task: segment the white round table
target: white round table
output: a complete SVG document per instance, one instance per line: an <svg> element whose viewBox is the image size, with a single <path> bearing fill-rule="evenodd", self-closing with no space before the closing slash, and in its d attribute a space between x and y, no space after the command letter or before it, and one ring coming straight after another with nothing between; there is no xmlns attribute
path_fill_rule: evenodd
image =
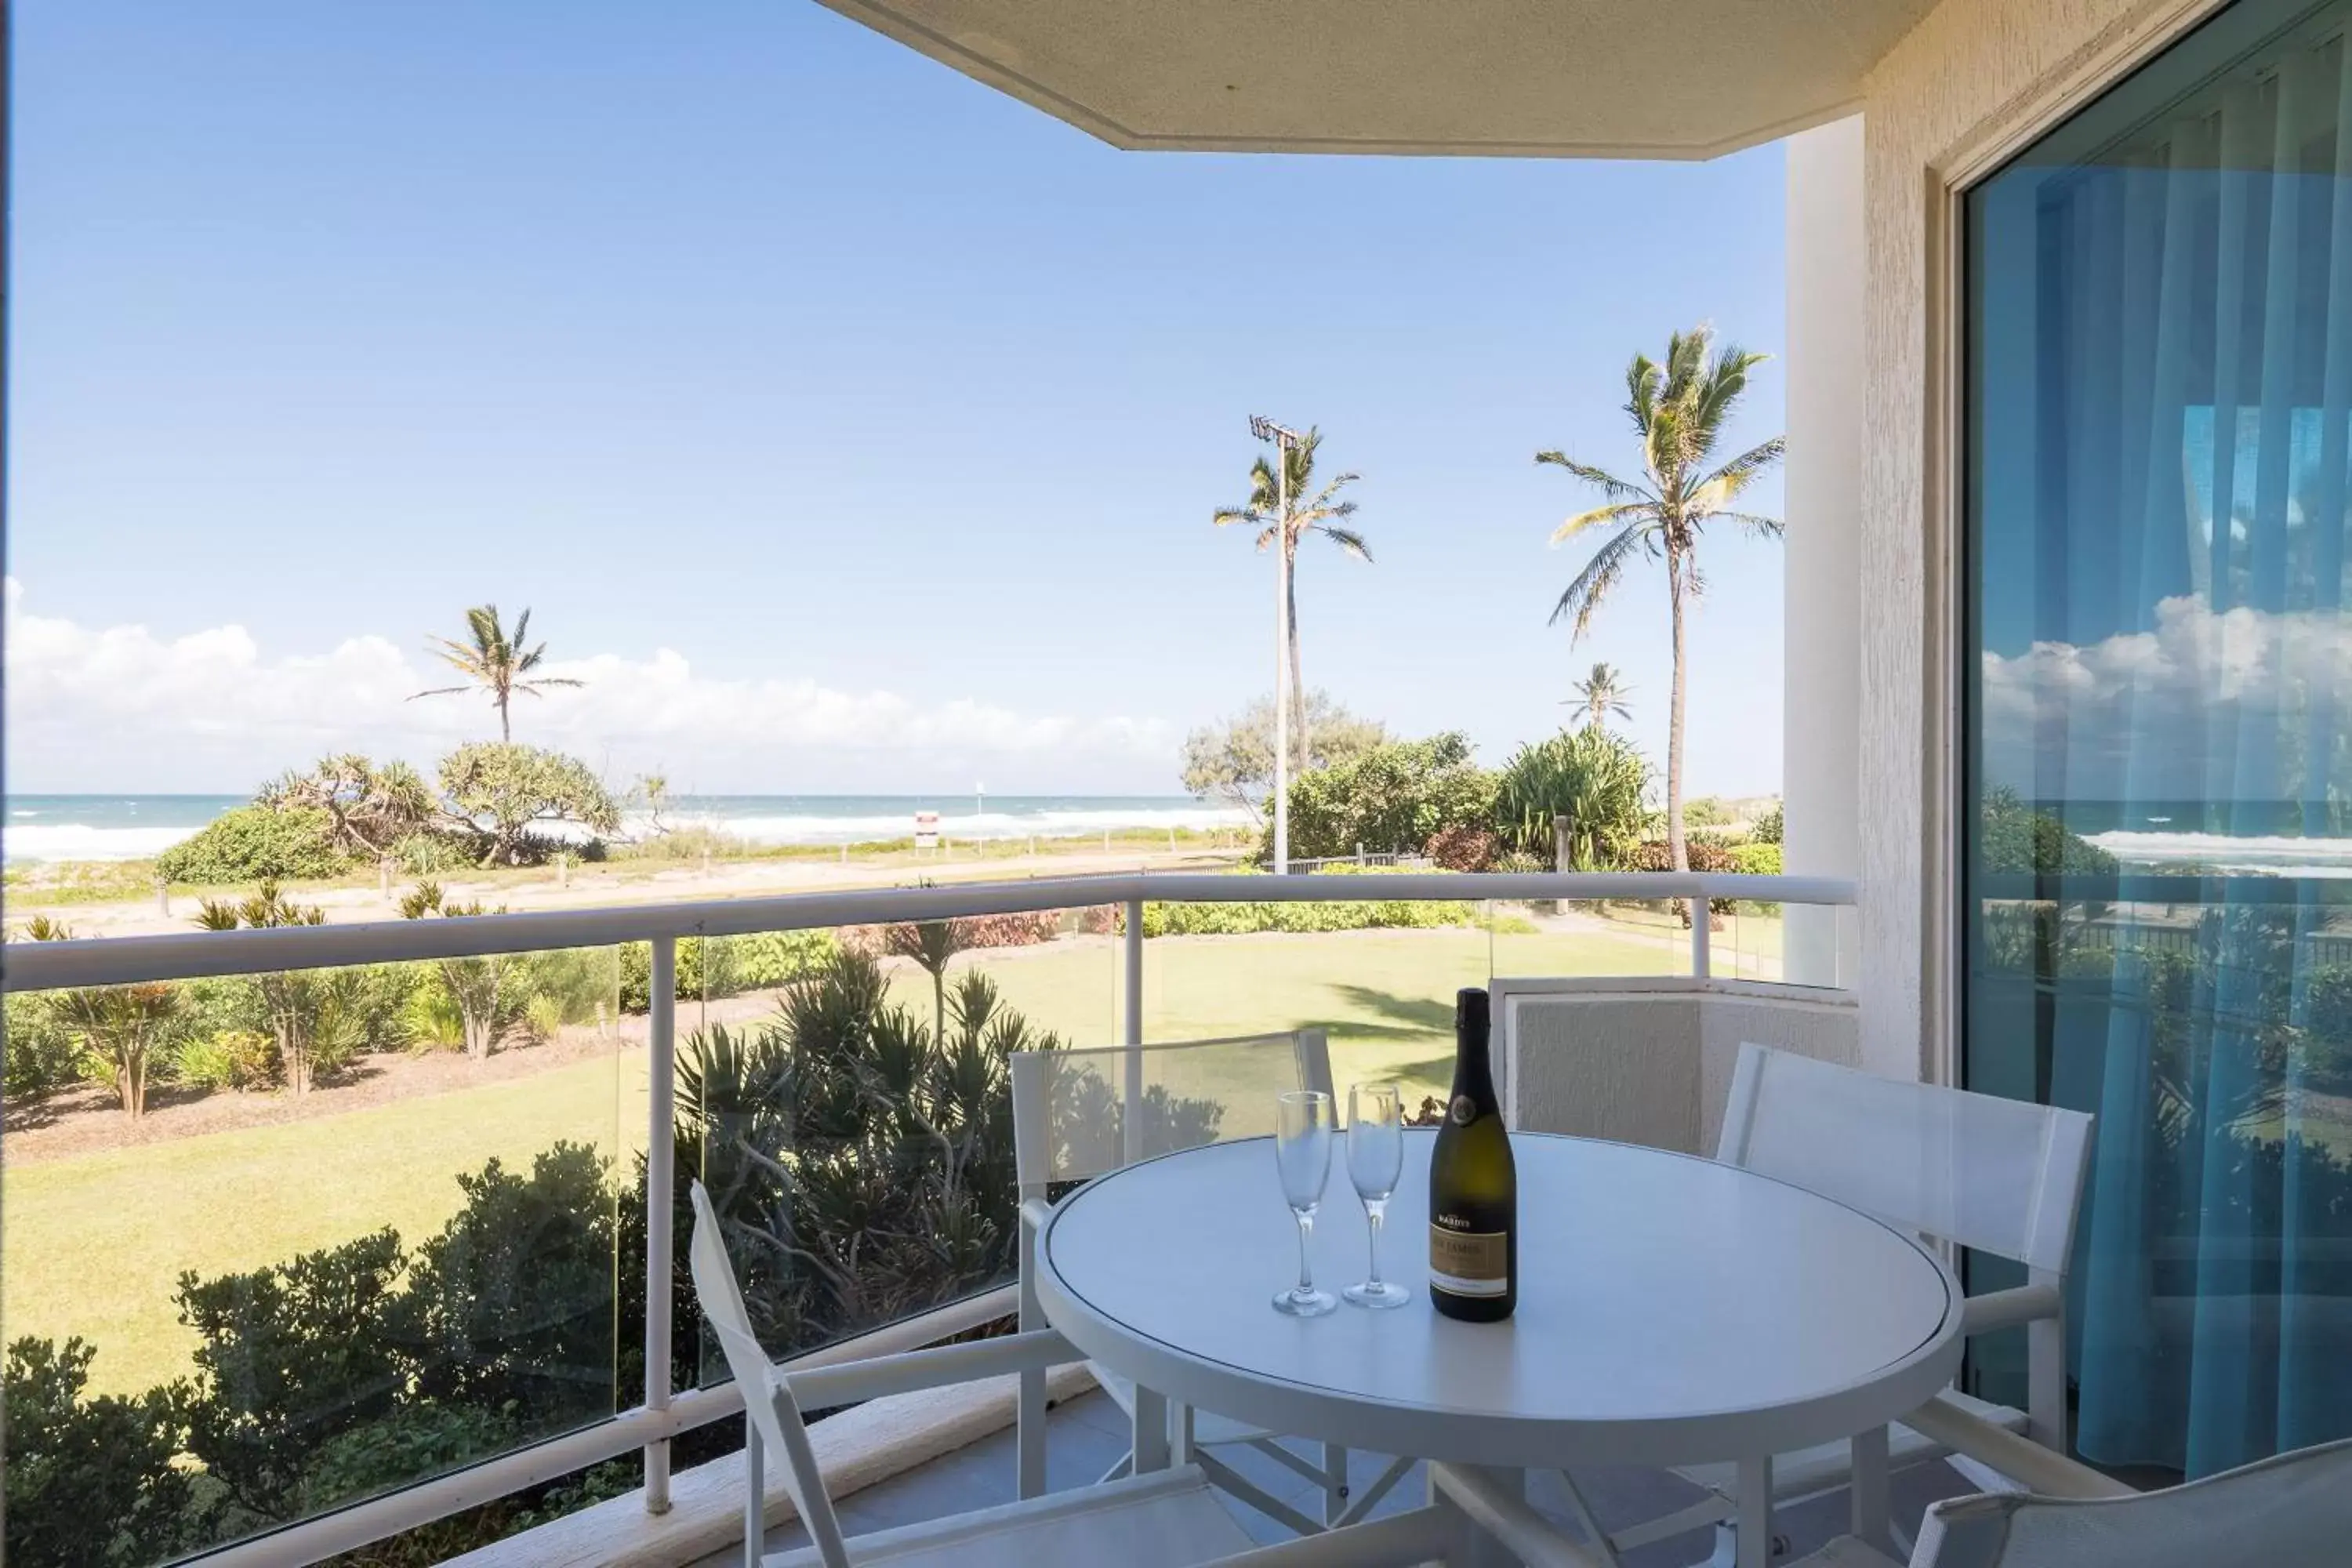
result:
<svg viewBox="0 0 2352 1568"><path fill-rule="evenodd" d="M1063 1200L1043 1234L1036 1284L1047 1321L1090 1357L1169 1398L1284 1433L1396 1455L1512 1469L1601 1462L1664 1466L1757 1458L1846 1437L1899 1418L1951 1382L1960 1362L1960 1292L1946 1266L1912 1238L1854 1209L1769 1178L1696 1158L1600 1141L1516 1133L1521 1277L1515 1317L1497 1324L1469 1324L1437 1316L1428 1300L1426 1175L1433 1133L1411 1131L1382 1244L1382 1273L1413 1292L1405 1308L1376 1312L1341 1303L1333 1314L1302 1321L1273 1311L1270 1298L1297 1279L1297 1228L1278 1186L1270 1139L1244 1140L1163 1156L1101 1177ZM1338 1145L1310 1251L1316 1283L1334 1292L1365 1275L1368 1224Z"/></svg>

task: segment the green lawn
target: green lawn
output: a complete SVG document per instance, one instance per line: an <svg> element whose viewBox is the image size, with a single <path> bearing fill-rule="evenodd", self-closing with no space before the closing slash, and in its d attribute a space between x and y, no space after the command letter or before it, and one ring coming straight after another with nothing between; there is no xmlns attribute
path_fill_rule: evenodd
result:
<svg viewBox="0 0 2352 1568"><path fill-rule="evenodd" d="M644 1065L628 1056L303 1122L225 1132L11 1168L5 1173L5 1265L0 1267L0 1310L6 1337L80 1335L99 1347L92 1380L99 1392L131 1392L184 1373L194 1337L179 1325L170 1298L182 1269L208 1274L255 1268L392 1225L412 1243L433 1233L458 1206L454 1175L495 1156L520 1163L561 1138L634 1149L644 1120ZM1685 960L1666 943L1636 935L1516 936L1449 929L1160 940L1148 944L1143 1003L1148 1039L1185 1039L1320 1025L1329 1030L1336 1083L1398 1077L1418 1092L1441 1092L1450 1070L1452 992L1501 974L1680 973ZM1012 1004L1074 1045L1108 1045L1118 1037L1118 946L1097 942L978 956ZM929 984L917 973L898 981L904 1001L928 1013ZM680 1027L691 1026L695 1009L680 1006Z"/></svg>

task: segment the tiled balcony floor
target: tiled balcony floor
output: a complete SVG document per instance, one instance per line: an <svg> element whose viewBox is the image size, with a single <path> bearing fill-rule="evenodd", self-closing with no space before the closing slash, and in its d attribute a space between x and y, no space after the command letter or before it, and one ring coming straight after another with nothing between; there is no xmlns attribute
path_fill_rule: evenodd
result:
<svg viewBox="0 0 2352 1568"><path fill-rule="evenodd" d="M1015 1434L1008 1429L841 1500L844 1531L852 1535L1013 1500ZM1108 1397L1097 1390L1056 1408L1048 1424L1047 1486L1055 1490L1093 1483L1126 1452L1126 1416ZM1699 1500L1698 1489L1663 1471L1591 1468L1577 1475L1604 1529L1622 1529ZM1893 1486L1894 1517L1907 1531L1915 1531L1929 1502L1974 1489L1947 1466L1934 1463L1897 1474ZM1813 1551L1844 1528L1848 1500L1840 1493L1779 1511L1776 1523L1796 1556ZM1220 1448L1217 1455L1272 1494L1314 1517L1320 1517L1319 1488L1247 1447ZM1624 1568L1678 1568L1708 1556L1712 1532L1697 1531L1625 1554ZM1558 1476L1536 1472L1529 1479L1530 1500L1574 1534L1572 1517ZM1381 1502L1372 1518L1414 1507L1425 1500L1425 1479L1418 1466ZM1287 1531L1237 1500L1219 1496L1255 1540L1268 1543L1290 1538ZM1382 1456L1350 1453L1350 1485L1367 1487L1387 1468ZM796 1522L771 1531L766 1549L779 1551L803 1544L808 1537ZM695 1568L730 1568L740 1562L740 1549L705 1558Z"/></svg>

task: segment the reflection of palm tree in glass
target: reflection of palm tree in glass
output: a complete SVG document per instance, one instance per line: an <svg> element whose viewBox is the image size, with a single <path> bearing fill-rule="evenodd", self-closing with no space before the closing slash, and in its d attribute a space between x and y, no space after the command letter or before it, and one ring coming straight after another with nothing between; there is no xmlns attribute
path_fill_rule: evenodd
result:
<svg viewBox="0 0 2352 1568"><path fill-rule="evenodd" d="M1622 674L1607 662L1596 662L1588 679L1571 683L1577 696L1564 701L1581 710L1580 724L1605 727L1611 717L1630 723L1631 710L1625 700L1634 689L1622 683Z"/></svg>

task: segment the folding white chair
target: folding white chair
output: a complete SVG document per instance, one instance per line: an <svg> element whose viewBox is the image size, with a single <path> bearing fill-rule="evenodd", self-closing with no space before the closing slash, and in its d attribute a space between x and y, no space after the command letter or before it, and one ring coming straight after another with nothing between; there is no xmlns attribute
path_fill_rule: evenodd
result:
<svg viewBox="0 0 2352 1568"><path fill-rule="evenodd" d="M2018 1412L1949 1389L1902 1424L1772 1459L1768 1468L1776 1505L1853 1486L1855 1536L1883 1552L1896 1544L1886 1516L1888 1472L1935 1459L1950 1459L1979 1485L1996 1486L2065 1449L2063 1282L2095 1119L2086 1114L1884 1077L1751 1043L1741 1046L1716 1158L1834 1198L1908 1231L2027 1265L2028 1284L1970 1297L1963 1308L1963 1333L1974 1335L2023 1325L2028 1336L2028 1410ZM1714 1563L1735 1562L1739 1467L1727 1464L1684 1468L1677 1472L1710 1492L1700 1504L1612 1536L1612 1554L1714 1522L1718 1532Z"/></svg>
<svg viewBox="0 0 2352 1568"><path fill-rule="evenodd" d="M845 1540L800 1414L803 1401L831 1406L1080 1359L1057 1332L1037 1331L840 1364L787 1376L772 1363L754 1336L708 1194L698 1180L691 1192L696 1221L689 1258L698 1298L746 1400L745 1565L749 1568L1041 1568L1098 1563L1137 1568L1401 1568L1456 1555L1465 1539L1461 1514L1431 1507L1303 1540L1256 1550L1196 1468L1183 1467ZM813 1543L798 1550L764 1555L764 1453L772 1447L784 1458L784 1484Z"/></svg>
<svg viewBox="0 0 2352 1568"><path fill-rule="evenodd" d="M1023 1206L1022 1328L1045 1327L1034 1291L1034 1247L1055 1185L1077 1183L1159 1154L1275 1131L1276 1094L1301 1089L1332 1091L1326 1037L1319 1029L1189 1042L1014 1053L1011 1059L1017 1171ZM1326 1444L1319 1467L1285 1447L1268 1429L1183 1407L1097 1365L1096 1379L1130 1417L1135 1445L1108 1477L1154 1468L1170 1458L1197 1465L1218 1486L1294 1530L1307 1534L1361 1515L1410 1466L1396 1465L1350 1506L1344 1447ZM1323 1518L1320 1523L1253 1483L1207 1449L1244 1444L1323 1489ZM1043 1372L1024 1377L1019 1412L1020 1494L1028 1498L1042 1490L1045 1415Z"/></svg>
<svg viewBox="0 0 2352 1568"><path fill-rule="evenodd" d="M2084 1499L2000 1493L1950 1500L1931 1505L1910 1568L2211 1568L2215 1564L2315 1565L2352 1562L2352 1438L2294 1451L2185 1485L2120 1499Z"/></svg>

